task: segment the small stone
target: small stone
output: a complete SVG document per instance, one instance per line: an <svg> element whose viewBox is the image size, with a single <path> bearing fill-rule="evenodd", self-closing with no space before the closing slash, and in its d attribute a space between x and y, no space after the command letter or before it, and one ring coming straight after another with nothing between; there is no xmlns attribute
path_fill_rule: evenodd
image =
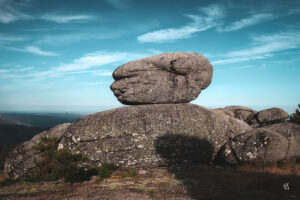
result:
<svg viewBox="0 0 300 200"><path fill-rule="evenodd" d="M143 175L147 174L149 172L146 170L140 170L139 169L138 174Z"/></svg>

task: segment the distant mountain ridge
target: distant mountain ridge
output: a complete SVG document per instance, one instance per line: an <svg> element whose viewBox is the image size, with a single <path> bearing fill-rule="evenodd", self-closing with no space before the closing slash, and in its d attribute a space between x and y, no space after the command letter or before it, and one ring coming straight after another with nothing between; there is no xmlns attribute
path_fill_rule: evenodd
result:
<svg viewBox="0 0 300 200"><path fill-rule="evenodd" d="M22 125L29 126L29 124L23 123L13 118L7 116L1 115L0 116L0 124L3 125Z"/></svg>
<svg viewBox="0 0 300 200"><path fill-rule="evenodd" d="M78 114L58 113L44 113L40 114L22 113L2 113L0 116L0 124L7 125L21 125L25 126L42 127L52 127L60 124L72 122L82 117L82 115Z"/></svg>
<svg viewBox="0 0 300 200"><path fill-rule="evenodd" d="M31 113L0 113L0 146L7 144L18 144L31 139L35 135L49 129L50 128L61 124L73 122L84 116L79 114L65 113L37 113L39 114Z"/></svg>

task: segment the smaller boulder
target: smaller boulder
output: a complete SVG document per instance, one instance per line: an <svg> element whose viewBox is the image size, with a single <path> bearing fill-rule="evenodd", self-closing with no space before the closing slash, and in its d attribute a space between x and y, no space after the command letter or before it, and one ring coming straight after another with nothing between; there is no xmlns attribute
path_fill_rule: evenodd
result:
<svg viewBox="0 0 300 200"><path fill-rule="evenodd" d="M213 111L217 114L226 115L230 117L232 117L243 121L249 124L249 123L253 117L257 112L251 109L251 108L240 106L227 106L229 107L213 109Z"/></svg>
<svg viewBox="0 0 300 200"><path fill-rule="evenodd" d="M216 162L220 162L229 164L233 164L253 162L264 162L262 163L272 162L285 159L288 153L289 143L287 139L282 135L272 131L262 128L258 128L252 130L248 132L237 136L230 141L225 144L221 149L216 158Z"/></svg>
<svg viewBox="0 0 300 200"><path fill-rule="evenodd" d="M282 109L280 108L272 108L264 110L263 110L257 113L257 119L260 124L263 125L273 124L278 123L283 121L290 116L289 115L289 114Z"/></svg>
<svg viewBox="0 0 300 200"><path fill-rule="evenodd" d="M292 123L288 121L285 121L285 122L273 124L268 126L263 127L263 128L273 132L279 133L287 139L289 143L289 149L287 155L287 159L293 158L296 157L300 157L300 125L295 123Z"/></svg>

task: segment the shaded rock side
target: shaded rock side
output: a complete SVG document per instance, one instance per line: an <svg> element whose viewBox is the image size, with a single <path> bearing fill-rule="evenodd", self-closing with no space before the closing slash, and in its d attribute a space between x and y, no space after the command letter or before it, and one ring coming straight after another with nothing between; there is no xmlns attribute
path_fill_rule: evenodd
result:
<svg viewBox="0 0 300 200"><path fill-rule="evenodd" d="M113 74L115 81L111 86L111 90L121 103L130 105L164 103L187 103L197 98L201 91L202 90L208 87L212 80L213 68L210 62L203 56L197 53L183 52L177 52L173 53L166 53L153 56L130 62L123 65L116 69Z"/></svg>
<svg viewBox="0 0 300 200"><path fill-rule="evenodd" d="M131 166L153 166L164 165L172 160L178 162L184 162L187 158L196 162L211 161L216 153L222 145L226 143L228 139L251 129L247 124L241 121L230 117L226 118L215 114L208 109L192 104L157 104L153 105L144 105L125 107L98 113L90 115L75 122L69 127L61 142L61 147L66 147L82 153L87 156L89 160L85 166L98 166L105 162L113 163L118 166L126 167ZM195 155L194 149L202 149L201 153ZM193 158L189 155L193 154Z"/></svg>
<svg viewBox="0 0 300 200"><path fill-rule="evenodd" d="M288 122L284 122L280 123L274 124L260 128L257 128L243 134L237 136L225 144L221 149L217 156L217 161L230 164L235 164L249 162L272 162L280 160L286 160L294 158L300 156L300 126L294 123Z"/></svg>
<svg viewBox="0 0 300 200"><path fill-rule="evenodd" d="M34 154L34 152L32 148L33 146L40 142L40 137L46 135L50 137L56 137L61 138L65 132L66 130L70 125L70 123L66 123L54 127L35 136L29 141L27 141L15 147L12 152L11 151L5 161L4 169L6 174L12 179L15 179L22 178L27 174L29 170L35 167L34 159L39 159L38 155Z"/></svg>

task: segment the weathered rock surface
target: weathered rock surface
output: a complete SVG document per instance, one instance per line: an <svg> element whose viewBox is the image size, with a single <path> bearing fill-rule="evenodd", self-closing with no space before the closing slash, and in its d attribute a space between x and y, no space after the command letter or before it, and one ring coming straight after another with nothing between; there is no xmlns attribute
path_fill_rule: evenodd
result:
<svg viewBox="0 0 300 200"><path fill-rule="evenodd" d="M285 158L287 154L288 146L288 140L276 132L272 132L262 128L258 128L254 129L247 133L239 135L224 145L217 157L218 160L222 160L229 164L233 164L249 162L270 162L280 160Z"/></svg>
<svg viewBox="0 0 300 200"><path fill-rule="evenodd" d="M288 122L283 122L281 123L274 124L260 128L253 129L250 131L243 134L237 136L225 144L221 149L217 156L217 160L220 162L224 162L230 164L234 164L246 162L273 162L275 161L289 159L300 156L300 126L294 123Z"/></svg>
<svg viewBox="0 0 300 200"><path fill-rule="evenodd" d="M257 119L260 124L263 125L273 124L281 122L290 116L289 115L289 114L282 109L280 108L271 108L269 109L263 110L257 113Z"/></svg>
<svg viewBox="0 0 300 200"><path fill-rule="evenodd" d="M34 152L32 148L33 146L40 142L40 137L46 135L50 137L56 137L61 138L70 124L71 123L66 123L54 127L35 136L29 141L27 141L19 145L11 152L9 154L5 161L4 169L6 174L11 178L14 179L22 178L23 177L27 174L29 170L35 167L34 159L38 159L38 155L34 154Z"/></svg>
<svg viewBox="0 0 300 200"><path fill-rule="evenodd" d="M280 108L272 108L263 110L259 112L255 112L257 111L251 109L251 108L240 106L227 106L229 107L213 109L213 111L217 114L229 116L243 121L250 125L251 127L256 128L265 126L282 122L287 118L289 117L289 114L282 109Z"/></svg>
<svg viewBox="0 0 300 200"><path fill-rule="evenodd" d="M254 116L257 112L251 109L251 108L240 106L227 106L229 107L213 109L214 112L218 114L225 115L241 120L249 124L249 123Z"/></svg>
<svg viewBox="0 0 300 200"><path fill-rule="evenodd" d="M144 105L125 107L98 113L90 115L75 122L67 129L66 133L61 141L60 147L66 147L72 150L79 149L78 151L87 156L89 160L86 164L88 166L97 166L104 162L114 163L116 165L125 167L130 166L156 166L170 162L177 161L182 161L207 162L212 160L215 154L222 145L226 143L228 139L251 129L250 126L243 122L230 117L225 118L215 114L208 109L192 104L156 104L152 105Z"/></svg>
<svg viewBox="0 0 300 200"><path fill-rule="evenodd" d="M111 86L111 89L121 103L130 105L162 103L187 103L195 99L203 89L207 88L211 82L213 71L212 65L210 63L205 57L197 53L181 52L177 52L173 53L166 53L153 56L130 62L123 65L116 69L113 74L115 81Z"/></svg>
<svg viewBox="0 0 300 200"><path fill-rule="evenodd" d="M287 154L287 159L289 159L295 157L299 157L300 155L300 124L296 124L291 122L285 121L285 122L274 124L267 126L263 127L266 129L280 134L286 138L288 140L289 144L289 148Z"/></svg>

